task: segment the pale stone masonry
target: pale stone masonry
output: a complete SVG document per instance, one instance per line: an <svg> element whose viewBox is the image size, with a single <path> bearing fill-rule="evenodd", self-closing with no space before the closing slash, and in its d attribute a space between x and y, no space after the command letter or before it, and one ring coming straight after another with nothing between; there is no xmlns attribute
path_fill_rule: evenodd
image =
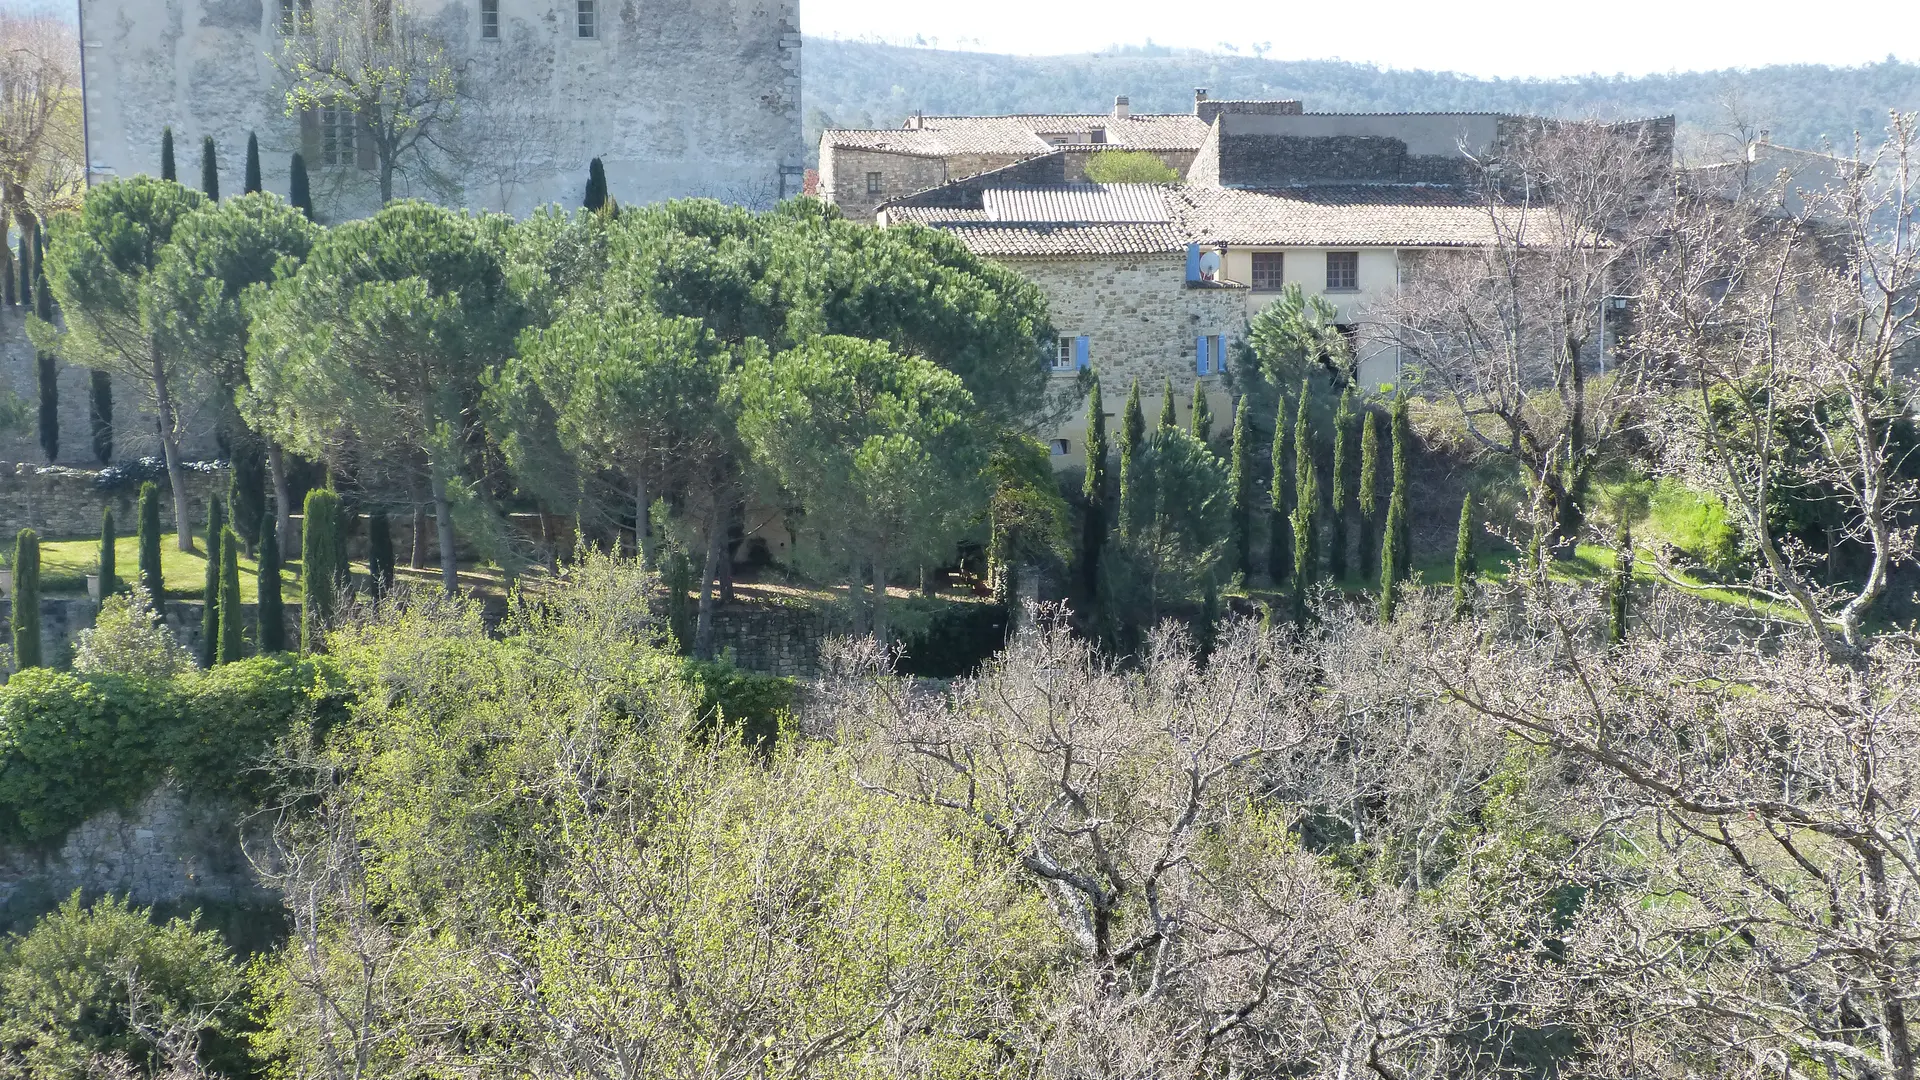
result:
<svg viewBox="0 0 1920 1080"><path fill-rule="evenodd" d="M443 133L437 168L453 185L445 191L411 177L397 192L460 206L522 215L543 204L579 205L591 158L603 158L613 196L630 205L686 195L761 206L800 192L806 164L800 115L801 53L797 0L411 0L405 5L444 46L461 82L458 119ZM289 118L273 59L283 32L283 10L308 0L81 0L89 155L93 180L158 171L162 127L173 126L181 182L198 183L201 137L212 135L220 152L222 192L240 192L247 135L258 133L266 186L285 195L291 152L304 149L322 219L339 220L375 209L379 194L363 138L342 163L328 163L321 117Z"/></svg>

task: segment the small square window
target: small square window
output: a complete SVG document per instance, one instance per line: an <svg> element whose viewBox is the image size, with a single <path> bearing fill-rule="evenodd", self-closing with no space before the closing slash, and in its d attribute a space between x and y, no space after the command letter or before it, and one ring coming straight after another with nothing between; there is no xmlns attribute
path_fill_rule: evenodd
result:
<svg viewBox="0 0 1920 1080"><path fill-rule="evenodd" d="M1068 440L1064 439L1056 439L1051 441L1050 448L1051 456L1067 456L1070 452L1070 444Z"/></svg>
<svg viewBox="0 0 1920 1080"><path fill-rule="evenodd" d="M591 39L598 37L597 0L576 0L577 8L577 36L582 39Z"/></svg>
<svg viewBox="0 0 1920 1080"><path fill-rule="evenodd" d="M866 172L866 191L868 195L879 195L883 193L883 174L879 172Z"/></svg>
<svg viewBox="0 0 1920 1080"><path fill-rule="evenodd" d="M1075 350L1076 338L1072 336L1059 336L1057 344L1057 349L1053 367L1054 372L1076 370L1076 361Z"/></svg>
<svg viewBox="0 0 1920 1080"><path fill-rule="evenodd" d="M1327 252L1326 291L1357 291L1357 268L1358 252L1348 251Z"/></svg>
<svg viewBox="0 0 1920 1080"><path fill-rule="evenodd" d="M1282 289L1284 282L1284 252L1253 252L1252 257L1252 275L1251 287L1257 291L1276 291Z"/></svg>
<svg viewBox="0 0 1920 1080"><path fill-rule="evenodd" d="M481 39L496 40L500 37L500 23L499 0L480 0L479 18Z"/></svg>

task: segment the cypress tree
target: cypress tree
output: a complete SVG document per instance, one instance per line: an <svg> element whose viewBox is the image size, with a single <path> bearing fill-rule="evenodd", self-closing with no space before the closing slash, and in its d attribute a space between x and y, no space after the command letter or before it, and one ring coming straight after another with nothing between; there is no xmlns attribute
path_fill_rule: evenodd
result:
<svg viewBox="0 0 1920 1080"><path fill-rule="evenodd" d="M277 514L270 507L262 515L257 576L258 598L258 646L262 654L285 652L286 640L281 583L282 564L277 529Z"/></svg>
<svg viewBox="0 0 1920 1080"><path fill-rule="evenodd" d="M1329 511L1329 575L1336 580L1345 580L1348 576L1348 521L1349 491L1346 480L1349 430L1352 425L1352 394L1349 388L1343 393L1335 416L1332 448L1331 503Z"/></svg>
<svg viewBox="0 0 1920 1080"><path fill-rule="evenodd" d="M245 554L252 557L259 543L258 522L266 504L266 470L263 450L253 438L246 438L233 449L229 474L228 504L232 523L245 546Z"/></svg>
<svg viewBox="0 0 1920 1080"><path fill-rule="evenodd" d="M317 488L309 491L305 501L302 540L302 598L301 645L304 652L315 652L322 644L325 631L335 611L344 559L340 558L339 496L329 489Z"/></svg>
<svg viewBox="0 0 1920 1080"><path fill-rule="evenodd" d="M264 191L258 144L256 135L250 131L248 138L245 162L245 169L243 185L243 193L247 195Z"/></svg>
<svg viewBox="0 0 1920 1080"><path fill-rule="evenodd" d="M1307 616L1308 591L1319 575L1316 513L1319 494L1312 442L1309 384L1303 380L1294 431L1295 485L1295 501L1292 518L1293 558L1292 594L1295 620L1304 624Z"/></svg>
<svg viewBox="0 0 1920 1080"><path fill-rule="evenodd" d="M89 377L89 418L92 449L97 460L101 465L111 464L114 445L112 387L111 376L105 370L92 370Z"/></svg>
<svg viewBox="0 0 1920 1080"><path fill-rule="evenodd" d="M1291 501L1291 474L1288 464L1287 437L1287 406L1283 394L1278 396L1271 449L1268 530L1268 574L1275 588L1286 582L1291 567L1289 508Z"/></svg>
<svg viewBox="0 0 1920 1080"><path fill-rule="evenodd" d="M1174 393L1170 377L1165 380L1163 387L1163 404L1158 420L1158 428L1162 430L1170 430L1177 427L1176 408L1174 402Z"/></svg>
<svg viewBox="0 0 1920 1080"><path fill-rule="evenodd" d="M1361 421L1360 470L1357 489L1359 517L1358 554L1360 571L1364 574L1377 560L1378 521L1377 506L1378 447L1377 414L1372 408L1363 409Z"/></svg>
<svg viewBox="0 0 1920 1080"><path fill-rule="evenodd" d="M596 157L591 160L583 205L587 210L597 212L605 208L609 199L609 191L602 159Z"/></svg>
<svg viewBox="0 0 1920 1080"><path fill-rule="evenodd" d="M220 604L222 613L216 662L220 664L230 663L244 658L245 650L243 621L240 614L239 536L228 526L221 535L220 584Z"/></svg>
<svg viewBox="0 0 1920 1080"><path fill-rule="evenodd" d="M59 447L59 403L56 358L51 352L36 351L36 380L38 395L38 408L37 423L39 444L50 465L57 460Z"/></svg>
<svg viewBox="0 0 1920 1080"><path fill-rule="evenodd" d="M154 482L145 482L141 487L138 502L139 514L137 530L140 584L147 591L156 611L163 609L164 585L161 552L159 490Z"/></svg>
<svg viewBox="0 0 1920 1080"><path fill-rule="evenodd" d="M296 152L292 155L290 167L289 204L303 212L309 221L316 220L314 212L307 169L303 154Z"/></svg>
<svg viewBox="0 0 1920 1080"><path fill-rule="evenodd" d="M1472 613L1472 596L1477 581L1478 563L1474 545L1473 496L1469 491L1463 499L1459 522L1454 565L1454 617L1461 620Z"/></svg>
<svg viewBox="0 0 1920 1080"><path fill-rule="evenodd" d="M161 147L160 175L162 180L177 182L177 172L175 158L174 137L171 126L163 127Z"/></svg>
<svg viewBox="0 0 1920 1080"><path fill-rule="evenodd" d="M15 670L43 666L42 641L40 627L40 561L39 538L31 528L24 528L17 535L13 563L12 639Z"/></svg>
<svg viewBox="0 0 1920 1080"><path fill-rule="evenodd" d="M1132 460L1144 437L1145 425L1138 381L1132 383L1122 418L1122 433L1120 449L1120 476L1119 481L1118 528L1123 536L1131 535Z"/></svg>
<svg viewBox="0 0 1920 1080"><path fill-rule="evenodd" d="M385 511L377 509L369 514L368 533L368 570L373 598L378 601L388 594L393 586L396 567L390 520Z"/></svg>
<svg viewBox="0 0 1920 1080"><path fill-rule="evenodd" d="M1086 463L1083 491L1086 507L1083 525L1082 562L1082 580L1086 601L1090 608L1097 602L1100 561L1108 529L1106 498L1107 476L1107 433L1100 382L1096 376L1093 381L1087 406L1085 443Z"/></svg>
<svg viewBox="0 0 1920 1080"><path fill-rule="evenodd" d="M1407 399L1402 395L1396 399L1392 412L1392 458L1393 478L1392 505L1398 507L1397 534L1394 539L1396 556L1395 573L1397 580L1408 580L1411 576L1411 518L1408 503L1411 482L1409 459L1412 440L1408 415Z"/></svg>
<svg viewBox="0 0 1920 1080"><path fill-rule="evenodd" d="M116 559L117 529L112 507L103 508L98 564L98 571L101 583L101 594L103 599L117 590L117 572Z"/></svg>
<svg viewBox="0 0 1920 1080"><path fill-rule="evenodd" d="M203 636L201 654L203 666L213 667L217 660L220 641L221 609L220 577L222 553L221 549L225 523L224 506L218 498L208 498L206 558L203 592Z"/></svg>
<svg viewBox="0 0 1920 1080"><path fill-rule="evenodd" d="M1253 486L1252 463L1249 459L1249 408L1246 395L1241 395L1235 408L1229 467L1231 564L1244 580L1252 576L1251 519L1253 508Z"/></svg>
<svg viewBox="0 0 1920 1080"><path fill-rule="evenodd" d="M1630 522L1624 511L1620 514L1614 572L1609 580L1608 599L1609 616L1608 637L1610 645L1617 647L1624 644L1628 631L1629 605L1634 556Z"/></svg>
<svg viewBox="0 0 1920 1080"><path fill-rule="evenodd" d="M32 283L33 264L31 243L27 229L23 228L17 245L16 262L18 273L18 293L20 306L25 307L33 306L34 301Z"/></svg>
<svg viewBox="0 0 1920 1080"><path fill-rule="evenodd" d="M218 202L220 197L216 145L211 135L203 137L201 172L201 188L211 202Z"/></svg>
<svg viewBox="0 0 1920 1080"><path fill-rule="evenodd" d="M1190 430L1192 435L1203 444L1210 443L1212 428L1212 418L1203 382L1196 380L1193 397L1190 407Z"/></svg>

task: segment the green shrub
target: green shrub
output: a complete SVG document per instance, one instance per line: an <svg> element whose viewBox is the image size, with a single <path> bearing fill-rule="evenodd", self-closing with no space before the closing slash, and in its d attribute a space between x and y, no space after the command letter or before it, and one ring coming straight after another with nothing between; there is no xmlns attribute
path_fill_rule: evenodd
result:
<svg viewBox="0 0 1920 1080"><path fill-rule="evenodd" d="M699 694L697 713L700 728L709 731L722 722L740 727L743 740L752 746L771 747L777 739L783 719L792 709L795 698L794 680L751 672L724 661L701 661L683 660L682 674Z"/></svg>
<svg viewBox="0 0 1920 1080"><path fill-rule="evenodd" d="M1087 180L1094 183L1179 183L1181 178L1179 173L1156 155L1145 151L1109 150L1094 153L1088 157L1084 169Z"/></svg>
<svg viewBox="0 0 1920 1080"><path fill-rule="evenodd" d="M131 803L149 789L157 771L155 736L175 724L169 683L116 676L81 677L39 668L22 671L0 689L0 837L35 843L52 842L97 812Z"/></svg>
<svg viewBox="0 0 1920 1080"><path fill-rule="evenodd" d="M246 1021L243 971L214 931L201 929L193 919L155 923L149 911L109 897L83 908L78 892L25 933L0 945L0 1045L17 1055L26 1076L53 1077L95 1076L99 1057L124 1058L138 1075L160 1075L166 1065L185 1066L186 1061L165 1062L149 1035L158 1028L192 1036L198 1062L218 1075L244 1075L249 1069L243 1044L237 1039ZM138 1026L130 1014L137 986Z"/></svg>
<svg viewBox="0 0 1920 1080"><path fill-rule="evenodd" d="M172 684L179 706L172 711L173 723L159 738L159 758L188 790L232 795L251 800L259 799L270 788L266 777L255 768L283 735L305 719L323 731L343 715L344 689L335 665L324 657L302 657L281 653L262 655L187 674Z"/></svg>
<svg viewBox="0 0 1920 1080"><path fill-rule="evenodd" d="M192 656L161 620L144 588L136 585L130 592L105 597L93 627L79 631L73 668L82 677L115 675L156 680L167 680L194 666Z"/></svg>

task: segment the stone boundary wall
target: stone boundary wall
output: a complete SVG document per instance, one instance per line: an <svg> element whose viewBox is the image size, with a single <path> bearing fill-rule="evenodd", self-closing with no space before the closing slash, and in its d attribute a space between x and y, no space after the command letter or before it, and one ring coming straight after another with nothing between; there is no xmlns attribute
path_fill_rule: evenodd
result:
<svg viewBox="0 0 1920 1080"><path fill-rule="evenodd" d="M109 491L96 485L97 472L63 468L42 467L23 462L9 467L0 462L0 536L9 540L19 528L32 528L47 540L99 537L103 507L114 507L117 533L129 537L137 531L138 484L126 484ZM188 519L195 526L196 538L204 526L206 499L217 491L224 499L228 473L222 468L212 471L188 470L187 481L191 502ZM176 528L171 486L163 479L156 482L160 492L162 530L171 534Z"/></svg>
<svg viewBox="0 0 1920 1080"><path fill-rule="evenodd" d="M43 653L50 667L63 668L70 666L79 633L94 624L99 605L86 596L52 596L41 600L41 624ZM203 602L174 600L162 604L162 621L188 650L198 655L203 639ZM286 641L297 644L299 639L300 609L296 589L294 597L285 604ZM0 643L11 643L13 600L0 598ZM241 605L242 617L247 627L249 643L258 641L258 607L254 604ZM4 682L6 673L0 670L0 682Z"/></svg>
<svg viewBox="0 0 1920 1080"><path fill-rule="evenodd" d="M833 629L836 613L830 609L772 604L738 604L716 609L714 619L716 654L731 659L737 666L757 673L804 679L820 675L820 648Z"/></svg>
<svg viewBox="0 0 1920 1080"><path fill-rule="evenodd" d="M243 850L240 822L243 808L227 801L194 795L167 781L131 807L103 812L74 829L55 848L0 847L0 922L10 923L48 909L77 889L90 896L107 893L129 896L136 905L156 905L201 902L265 908L277 905L278 895L259 884Z"/></svg>

